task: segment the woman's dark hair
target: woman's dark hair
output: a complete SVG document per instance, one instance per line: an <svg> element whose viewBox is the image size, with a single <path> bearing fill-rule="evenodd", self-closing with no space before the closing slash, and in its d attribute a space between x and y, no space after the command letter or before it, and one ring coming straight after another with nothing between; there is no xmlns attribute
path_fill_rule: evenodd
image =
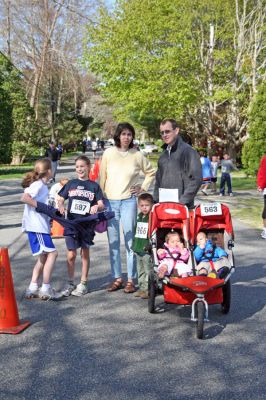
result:
<svg viewBox="0 0 266 400"><path fill-rule="evenodd" d="M134 127L130 124L126 122L122 123L119 123L116 128L115 133L113 138L115 143L115 146L120 147L121 147L120 138L122 131L127 129L128 130L132 133L132 140L129 146L129 148L133 148L134 144L133 145L133 141L135 137L135 132Z"/></svg>

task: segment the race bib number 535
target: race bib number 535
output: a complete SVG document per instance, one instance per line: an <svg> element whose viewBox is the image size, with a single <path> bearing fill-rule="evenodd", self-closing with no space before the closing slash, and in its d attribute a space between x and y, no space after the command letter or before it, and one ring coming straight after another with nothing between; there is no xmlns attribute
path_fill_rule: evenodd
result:
<svg viewBox="0 0 266 400"><path fill-rule="evenodd" d="M222 215L222 211L221 204L219 203L207 203L205 204L201 204L201 214L202 216L215 215Z"/></svg>
<svg viewBox="0 0 266 400"><path fill-rule="evenodd" d="M70 212L76 214L84 215L89 213L90 209L90 204L89 202L75 199L72 202Z"/></svg>

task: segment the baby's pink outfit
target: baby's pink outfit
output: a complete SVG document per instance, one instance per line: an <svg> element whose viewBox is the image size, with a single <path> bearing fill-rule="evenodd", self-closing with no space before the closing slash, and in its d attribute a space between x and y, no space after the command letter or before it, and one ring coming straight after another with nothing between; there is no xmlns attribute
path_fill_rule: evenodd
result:
<svg viewBox="0 0 266 400"><path fill-rule="evenodd" d="M170 248L167 244L168 243L164 243L164 247L163 252L164 253L158 254L159 264L158 269L158 273L163 265L167 265L167 271L166 275L170 275L173 271L173 269L176 269L178 275L182 276L183 277L189 276L191 272L191 268L187 263L187 262L189 258L189 250L185 248L181 251L178 247L174 248ZM167 250L168 248L169 252Z"/></svg>

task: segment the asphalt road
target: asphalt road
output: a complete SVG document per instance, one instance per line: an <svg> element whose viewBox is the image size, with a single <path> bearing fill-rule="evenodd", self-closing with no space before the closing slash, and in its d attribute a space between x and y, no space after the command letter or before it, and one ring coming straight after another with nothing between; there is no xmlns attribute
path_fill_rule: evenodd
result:
<svg viewBox="0 0 266 400"><path fill-rule="evenodd" d="M27 301L22 298L31 276L33 261L25 235L20 233L20 225L23 207L19 201L21 191L18 180L0 181L0 246L9 248L15 290L21 320L29 319L32 325L19 335L0 335L0 398L8 400L73 400L110 400L213 399L266 399L265 382L266 293L265 288L266 262L265 241L259 238L260 230L252 230L235 219L234 224L236 239L235 253L236 271L232 280L232 305L229 315L222 315L219 306L211 306L209 312L210 322L205 324L205 335L203 340L196 339L194 323L190 321L191 308L164 304L161 295L157 299L157 314L148 314L146 301L120 291L109 294L105 289L110 280L107 240L105 234L97 234L91 253L90 293L82 298L70 298L61 302ZM65 282L66 275L64 239L56 239L59 256L53 276L53 285L59 289ZM75 175L71 164L60 169L58 177ZM77 261L77 272L80 267L80 260Z"/></svg>

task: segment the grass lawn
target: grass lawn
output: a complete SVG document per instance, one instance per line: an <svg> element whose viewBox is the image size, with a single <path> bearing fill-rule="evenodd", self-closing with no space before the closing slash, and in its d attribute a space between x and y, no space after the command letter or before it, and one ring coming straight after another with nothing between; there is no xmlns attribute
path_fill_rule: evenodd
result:
<svg viewBox="0 0 266 400"><path fill-rule="evenodd" d="M247 177L244 172L245 171L235 171L231 174L232 176L232 185L233 191L236 190L244 190L255 189L255 191L257 187L256 182L256 177ZM218 181L219 179L219 174L218 176Z"/></svg>
<svg viewBox="0 0 266 400"><path fill-rule="evenodd" d="M0 180L11 179L22 179L26 173L33 170L34 166L34 162L30 163L26 163L21 165L7 165L1 164L0 167ZM65 154L61 157L61 161L65 161L72 156L77 154L77 153L70 152Z"/></svg>
<svg viewBox="0 0 266 400"><path fill-rule="evenodd" d="M232 217L235 218L234 217L254 228L262 228L262 217L261 217L263 206L263 198L260 199L262 200L256 201L252 198L246 199L248 198L242 199L244 198L238 198L237 200L237 204L230 207Z"/></svg>

